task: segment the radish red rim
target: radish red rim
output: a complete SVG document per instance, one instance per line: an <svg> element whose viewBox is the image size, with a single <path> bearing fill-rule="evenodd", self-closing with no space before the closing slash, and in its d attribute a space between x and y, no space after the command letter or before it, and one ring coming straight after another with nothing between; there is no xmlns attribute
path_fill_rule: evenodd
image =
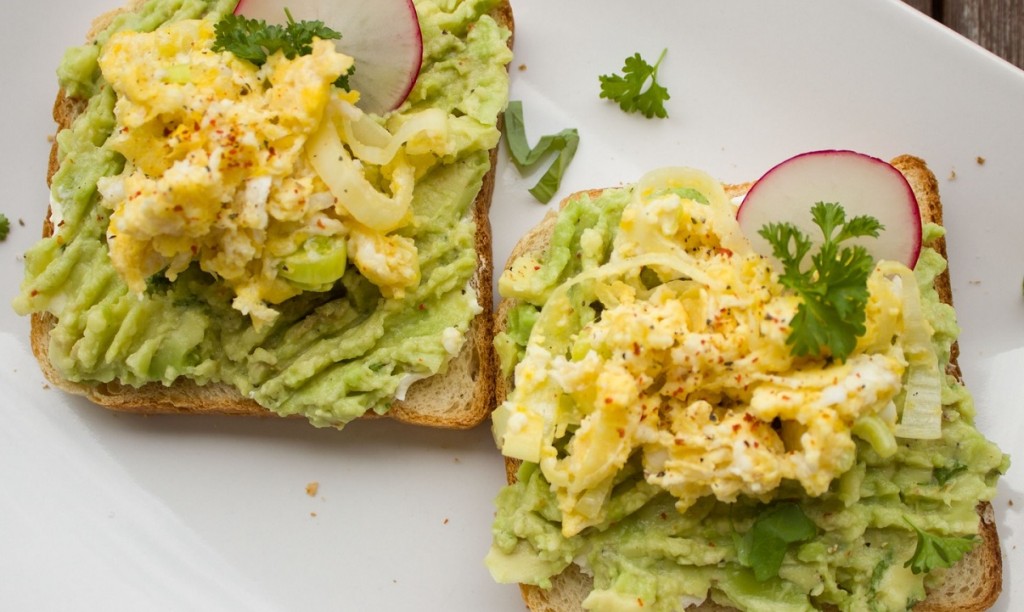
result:
<svg viewBox="0 0 1024 612"><path fill-rule="evenodd" d="M349 79L350 86L360 93L359 107L368 113L383 114L398 108L407 98L419 77L422 61L422 35L416 10L412 0L374 0L370 2L355 0L239 0L234 12L239 15L262 20L274 24L286 23L285 7L296 21L320 20L328 27L340 32L343 37L336 43L339 50L355 59L355 71Z"/></svg>
<svg viewBox="0 0 1024 612"><path fill-rule="evenodd" d="M913 268L920 254L922 229L920 211L912 188L901 172L884 160L851 150L819 150L796 155L774 166L753 184L740 206L737 216L741 229L758 253L771 256L771 246L757 232L768 223L788 222L796 225L815 241L821 240L810 216L810 209L817 202L839 202L849 218L860 215L869 215L878 219L885 227L878 238L865 238L858 241L876 258L896 261Z"/></svg>

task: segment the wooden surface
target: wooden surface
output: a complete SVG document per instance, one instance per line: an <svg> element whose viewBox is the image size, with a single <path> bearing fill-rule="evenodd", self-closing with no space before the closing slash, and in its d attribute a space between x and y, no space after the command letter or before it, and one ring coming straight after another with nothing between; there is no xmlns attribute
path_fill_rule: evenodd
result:
<svg viewBox="0 0 1024 612"><path fill-rule="evenodd" d="M908 4L925 13L1019 67L1024 68L1024 0L903 0Z"/></svg>

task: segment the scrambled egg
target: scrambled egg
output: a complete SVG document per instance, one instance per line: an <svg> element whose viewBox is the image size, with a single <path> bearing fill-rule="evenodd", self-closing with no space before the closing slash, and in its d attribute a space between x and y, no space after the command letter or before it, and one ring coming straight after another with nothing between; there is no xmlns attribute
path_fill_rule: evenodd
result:
<svg viewBox="0 0 1024 612"><path fill-rule="evenodd" d="M112 210L107 236L112 263L133 292L142 293L149 278L160 272L172 280L194 262L234 291L233 306L261 326L278 316L273 306L301 292L326 290L341 277L349 260L388 297L398 297L420 281L416 248L412 241L393 232L412 221L410 205L415 177L448 150L446 118L416 121L397 138L385 125L355 108L359 93L343 91L332 84L353 65L353 59L338 52L331 41L315 40L310 54L289 60L278 51L259 68L226 52L213 52L214 26L207 20L192 20L168 24L151 33L122 32L112 37L100 57L101 72L116 94L116 129L108 145L128 160L122 174L99 181L102 204ZM408 159L402 145L422 141L417 159Z"/></svg>
<svg viewBox="0 0 1024 612"><path fill-rule="evenodd" d="M865 333L854 353L844 362L793 356L785 341L799 300L781 286L771 260L755 254L737 226L734 208L717 182L696 171L673 169L649 174L635 189L632 202L624 209L609 262L586 270L554 291L539 315L524 356L515 369L515 390L494 415L495 431L505 454L538 463L558 497L564 535L569 536L603 521L618 471L639 451L646 481L675 495L681 512L706 495L730 502L742 495L768 501L783 481L796 481L811 496L821 495L855 460L854 432L870 432L870 442L883 454L896 429L894 403L909 364L902 344L904 291L918 292L915 284L907 287L891 262L876 268L869 282L870 295ZM570 330L574 301L600 304L598 317ZM585 251L599 247L600 237L582 236Z"/></svg>

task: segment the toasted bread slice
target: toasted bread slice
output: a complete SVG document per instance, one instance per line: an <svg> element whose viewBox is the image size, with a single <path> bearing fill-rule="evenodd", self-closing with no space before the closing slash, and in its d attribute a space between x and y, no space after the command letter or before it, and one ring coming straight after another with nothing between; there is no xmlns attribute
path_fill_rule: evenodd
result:
<svg viewBox="0 0 1024 612"><path fill-rule="evenodd" d="M1002 556L992 508L988 501L978 505L980 543L947 573L942 584L928 593L928 597L913 608L917 612L978 612L989 609L999 596L1002 586ZM526 584L519 585L528 608L535 612L583 612L582 603L593 588L593 580L573 564L553 579L550 590ZM936 179L924 161L904 154L891 162L908 180L917 198L923 221L942 225L942 207ZM506 269L520 256L530 253L540 254L546 249L554 229L558 211L553 210L517 243L506 264ZM495 318L495 332L505 330L508 314L517 302L513 299L503 299L497 308ZM940 300L952 306L952 295L948 269L934 280ZM512 378L499 375L495 388L497 404L504 401L515 385ZM961 381L957 347L953 344L948 372ZM515 482L519 461L505 458L506 476L509 483ZM703 612L731 610L709 600L702 605L688 609ZM750 188L749 184L727 185L726 191L731 197L743 195ZM944 237L931 244L943 257L947 256ZM603 190L589 190L593 198ZM567 196L564 202L579 194Z"/></svg>
<svg viewBox="0 0 1024 612"><path fill-rule="evenodd" d="M497 147L490 151L490 167L470 211L476 226L475 245L478 263L471 285L480 297L478 301L482 311L475 316L466 334L466 340L459 354L452 358L443 372L410 385L404 400L395 400L384 416L408 423L436 427L462 429L474 427L485 419L493 407L493 389L496 367L492 349L492 302L490 298L493 272L491 231L488 213L494 186ZM134 387L116 382L89 384L68 381L53 366L48 357L50 334L57 320L48 313L34 313L31 318L31 346L46 378L54 385L68 392L84 396L98 404L114 410L142 414L205 414L251 416L277 416L253 400L240 394L233 386L219 383L200 385L188 379L179 379L171 386L155 383ZM69 127L84 107L84 101L71 98L59 91L52 113L59 130ZM128 5L97 17L86 39L91 40L108 26L118 13L135 10L145 0L134 0ZM514 20L510 4L503 0L490 14L502 26L514 32ZM56 140L51 149L47 179L48 185L59 167ZM48 214L43 227L43 237L53 234ZM376 413L367 413L364 418L377 418Z"/></svg>

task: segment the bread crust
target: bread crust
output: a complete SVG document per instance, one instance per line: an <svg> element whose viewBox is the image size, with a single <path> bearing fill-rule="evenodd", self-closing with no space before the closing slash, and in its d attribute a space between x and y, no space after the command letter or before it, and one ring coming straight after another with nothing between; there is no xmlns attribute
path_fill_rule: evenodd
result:
<svg viewBox="0 0 1024 612"><path fill-rule="evenodd" d="M369 412L361 418L392 418L400 422L440 428L467 429L480 424L493 410L496 361L492 344L493 311L491 293L493 269L491 232L489 210L495 182L497 151L496 147L489 152L490 168L474 201L471 213L476 226L475 243L478 265L470 284L477 292L481 312L474 317L466 334L466 340L459 354L450 360L445 371L411 385L404 400L395 400L384 415ZM233 386L222 383L200 385L183 377L168 387L156 381L136 388L116 382L88 384L67 380L55 369L48 356L50 333L57 321L53 315L45 312L32 314L30 338L32 349L46 378L55 386L67 392L85 397L97 404L116 411L143 414L196 414L273 417L278 415L239 393ZM68 127L84 109L86 101L70 98L60 89L54 102L53 115L59 131ZM91 40L108 25L117 14L135 9L146 0L132 0L129 4L100 16L94 20L86 40ZM509 0L502 0L490 14L497 22L514 33L514 18ZM55 139L50 151L47 179L48 186L59 167L57 143ZM43 223L43 237L52 235L53 228L48 211Z"/></svg>
<svg viewBox="0 0 1024 612"><path fill-rule="evenodd" d="M992 507L987 501L978 505L980 543L947 572L944 581L939 587L928 592L926 599L914 606L914 612L980 612L988 609L995 603L1002 589L1002 555ZM582 612L582 602L592 589L592 580L573 564L552 580L552 588L547 590L534 585L520 584L523 599L532 612ZM889 162L905 176L917 197L922 221L942 225L942 206L936 178L923 160L912 155L900 155ZM540 223L529 231L515 246L505 265L507 270L518 257L529 253L541 254L549 243L558 213L551 210ZM514 299L503 299L497 307L495 317L495 334L505 329L508 315L518 302ZM935 287L941 301L952 306L952 293L948 267L935 280ZM496 404L501 404L512 390L514 382L511 376L505 377L499 372L496 388ZM958 345L953 343L948 370L959 382L963 382L958 362ZM514 483L521 461L505 458L506 478L509 484ZM688 610L707 612L734 610L709 601ZM751 184L725 185L726 192L731 198L746 193ZM940 238L930 245L948 261L945 239ZM563 208L569 200L584 194L595 197L604 190L598 189L569 195L562 203Z"/></svg>

